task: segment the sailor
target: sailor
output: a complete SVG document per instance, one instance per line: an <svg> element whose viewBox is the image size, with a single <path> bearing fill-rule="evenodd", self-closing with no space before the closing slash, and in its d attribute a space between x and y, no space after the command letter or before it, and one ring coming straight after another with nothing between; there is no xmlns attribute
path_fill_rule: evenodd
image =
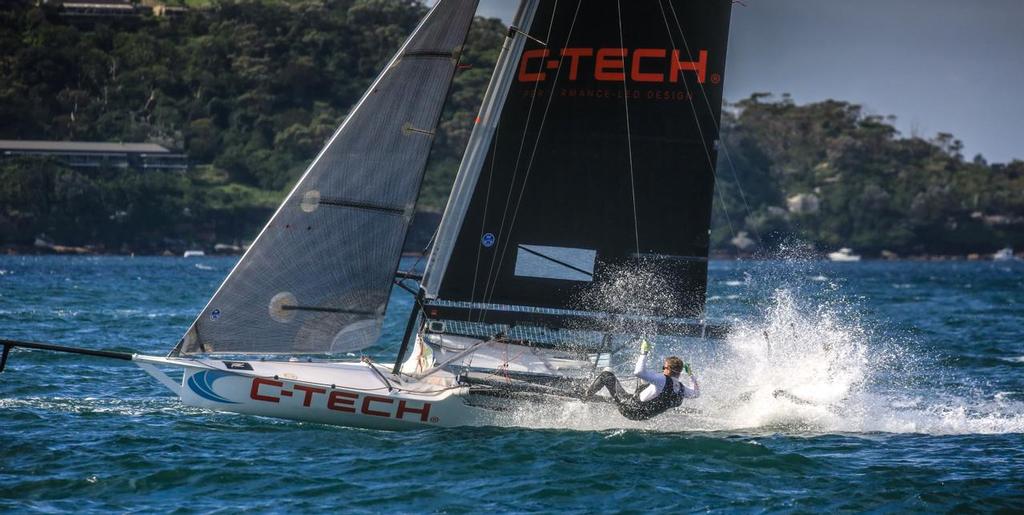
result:
<svg viewBox="0 0 1024 515"><path fill-rule="evenodd" d="M583 399L587 400L603 387L607 388L612 398L623 416L631 420L647 420L663 413L669 409L680 406L684 398L697 398L700 393L699 386L688 364L675 356L665 357L662 375L645 369L645 361L652 347L646 339L641 339L639 356L634 369L634 375L641 380L648 382L648 386L635 395L629 395L612 372L607 370L598 375L587 391ZM685 379L679 378L683 372L687 373Z"/></svg>

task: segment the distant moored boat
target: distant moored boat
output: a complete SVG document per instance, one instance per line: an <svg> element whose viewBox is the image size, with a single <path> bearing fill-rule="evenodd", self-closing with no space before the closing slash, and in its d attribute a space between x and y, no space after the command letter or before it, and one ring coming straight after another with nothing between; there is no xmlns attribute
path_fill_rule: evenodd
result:
<svg viewBox="0 0 1024 515"><path fill-rule="evenodd" d="M1012 247L1006 247L993 254L992 259L995 261L1011 261L1017 259L1014 254Z"/></svg>
<svg viewBox="0 0 1024 515"><path fill-rule="evenodd" d="M837 262L856 262L861 260L861 256L853 253L852 249L843 247L839 249L839 250L828 254L828 258L832 261Z"/></svg>

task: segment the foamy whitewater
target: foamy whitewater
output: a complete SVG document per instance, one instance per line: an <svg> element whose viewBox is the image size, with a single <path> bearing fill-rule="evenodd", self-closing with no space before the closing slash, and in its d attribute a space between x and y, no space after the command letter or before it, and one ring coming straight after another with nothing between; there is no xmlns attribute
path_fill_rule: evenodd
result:
<svg viewBox="0 0 1024 515"><path fill-rule="evenodd" d="M972 380L955 386L948 384L938 391L921 389L923 384L945 382L956 371L927 361L929 356L913 355L905 336L887 331L883 323L868 324L856 310L866 299L851 302L841 285L820 274L810 275L821 265L803 258L789 257L756 280L748 272L743 280L723 280L725 287L772 292L762 307L751 314L731 320L734 330L725 341L676 340L660 338L647 363L657 369L663 356L678 355L691 364L701 386L702 396L652 421L634 422L624 419L609 405L569 401L548 406L526 405L510 416L507 422L536 428L569 428L579 430L602 430L631 428L662 431L721 431L807 433L918 433L938 435L1024 433L1024 402L1008 398L1007 392L993 392ZM601 299L614 299L617 308L625 304L649 306L664 300L663 286L644 271L620 272L612 287L601 293ZM798 288L787 283L803 280L825 283L824 294L801 299ZM626 354L615 369L620 376L630 375L635 355ZM636 332L651 335L643 327Z"/></svg>

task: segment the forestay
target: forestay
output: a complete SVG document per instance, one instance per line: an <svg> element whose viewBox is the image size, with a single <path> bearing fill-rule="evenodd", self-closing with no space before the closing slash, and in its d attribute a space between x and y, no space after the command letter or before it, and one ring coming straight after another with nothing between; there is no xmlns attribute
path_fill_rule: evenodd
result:
<svg viewBox="0 0 1024 515"><path fill-rule="evenodd" d="M484 119L501 116L495 128L479 127L473 139L486 150L486 158L464 162L425 275L426 315L431 319L526 322L523 306L545 316L532 322L550 327L553 318L592 313L683 319L702 316L705 299L709 232L731 0L538 0L526 47L519 50L500 112L481 113Z"/></svg>
<svg viewBox="0 0 1024 515"><path fill-rule="evenodd" d="M440 0L423 20L329 141L187 332L172 354L279 354L339 352L366 348L378 339L392 283L439 118L478 1L474 0Z"/></svg>

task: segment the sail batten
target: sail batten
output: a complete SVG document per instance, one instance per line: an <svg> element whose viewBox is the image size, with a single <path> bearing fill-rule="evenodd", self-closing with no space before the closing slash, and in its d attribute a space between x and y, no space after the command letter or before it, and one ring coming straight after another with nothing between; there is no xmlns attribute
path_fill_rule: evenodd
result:
<svg viewBox="0 0 1024 515"><path fill-rule="evenodd" d="M172 354L289 354L344 352L364 348L378 340L394 275L414 209L428 155L460 53L476 9L477 0L440 0L422 21L339 127L187 332Z"/></svg>

